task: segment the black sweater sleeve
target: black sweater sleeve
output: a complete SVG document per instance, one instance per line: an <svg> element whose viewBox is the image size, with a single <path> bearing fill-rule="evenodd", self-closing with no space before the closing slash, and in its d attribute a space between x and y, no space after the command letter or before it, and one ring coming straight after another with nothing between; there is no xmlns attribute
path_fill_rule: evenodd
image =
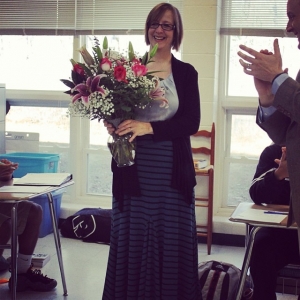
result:
<svg viewBox="0 0 300 300"><path fill-rule="evenodd" d="M250 187L249 191L251 199L257 204L265 203L268 204L279 204L288 205L290 200L290 186L289 181L285 179L281 180L276 179L274 172L278 166L273 160L281 158L281 147L275 144L265 148L260 157L255 174Z"/></svg>

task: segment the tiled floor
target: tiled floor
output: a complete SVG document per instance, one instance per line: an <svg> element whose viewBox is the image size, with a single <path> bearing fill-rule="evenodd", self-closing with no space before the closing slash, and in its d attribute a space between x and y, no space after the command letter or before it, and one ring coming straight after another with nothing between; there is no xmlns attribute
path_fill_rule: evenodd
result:
<svg viewBox="0 0 300 300"><path fill-rule="evenodd" d="M68 296L64 298L60 274L58 264L53 236L52 234L38 240L37 253L47 253L51 254L51 259L42 270L42 272L52 278L55 278L58 282L57 288L53 292L41 293L27 291L17 294L17 300L52 300L56 299L73 300L92 300L101 299L107 261L109 246L100 244L90 243L85 243L79 240L68 239L61 237L61 241L63 254L63 259L68 292ZM244 248L240 247L219 246L213 245L211 255L206 255L206 245L199 243L199 261L216 260L232 263L241 269L244 252ZM0 287L0 300L11 300L7 284L2 284ZM285 296L279 295L278 299L287 300L298 299L294 296ZM9 272L0 273L0 278L10 278ZM5 258L9 256L9 250L5 250L4 254Z"/></svg>

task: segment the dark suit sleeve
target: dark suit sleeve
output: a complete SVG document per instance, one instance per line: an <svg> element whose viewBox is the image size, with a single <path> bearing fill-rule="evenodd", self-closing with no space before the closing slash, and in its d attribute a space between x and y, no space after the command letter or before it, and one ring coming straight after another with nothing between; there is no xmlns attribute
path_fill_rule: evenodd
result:
<svg viewBox="0 0 300 300"><path fill-rule="evenodd" d="M287 134L291 127L298 126L300 125L300 82L299 84L300 77L300 72L299 72L296 81L291 78L287 78L280 86L277 91L275 95L273 106L278 110L270 116L265 122L261 122L259 115L259 110L257 116L257 123L261 128L267 132L269 136L276 144L287 145Z"/></svg>
<svg viewBox="0 0 300 300"><path fill-rule="evenodd" d="M249 190L250 196L253 201L257 204L267 203L268 204L281 204L288 205L290 198L290 190L289 181L285 180L277 180L274 174L274 172L278 165L273 160L281 158L281 147L277 145L272 145L264 149L261 155L257 167L256 171Z"/></svg>
<svg viewBox="0 0 300 300"><path fill-rule="evenodd" d="M276 93L274 100L274 105L277 109L280 112L289 118L290 120L300 124L300 83L295 80L291 79L293 78L287 78L281 85ZM297 80L299 80L299 76L297 76Z"/></svg>

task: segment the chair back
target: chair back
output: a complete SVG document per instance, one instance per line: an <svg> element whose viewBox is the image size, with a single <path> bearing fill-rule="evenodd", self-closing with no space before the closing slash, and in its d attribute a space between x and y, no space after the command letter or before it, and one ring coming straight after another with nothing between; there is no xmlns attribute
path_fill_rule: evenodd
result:
<svg viewBox="0 0 300 300"><path fill-rule="evenodd" d="M208 156L209 156L210 164L210 165L214 165L215 153L215 125L213 121L211 131L204 130L200 130L192 136L194 137L198 137L209 140L208 141L210 146L206 146L194 147L192 145L192 153L195 154L204 154Z"/></svg>

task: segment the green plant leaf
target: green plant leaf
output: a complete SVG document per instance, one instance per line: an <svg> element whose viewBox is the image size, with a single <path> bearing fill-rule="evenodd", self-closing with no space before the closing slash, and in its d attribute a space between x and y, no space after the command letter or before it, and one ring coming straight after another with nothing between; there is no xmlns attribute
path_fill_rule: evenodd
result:
<svg viewBox="0 0 300 300"><path fill-rule="evenodd" d="M130 40L128 48L128 53L129 61L133 61L133 60L135 56L133 46L131 42Z"/></svg>
<svg viewBox="0 0 300 300"><path fill-rule="evenodd" d="M146 52L142 58L141 62L144 66L145 65L149 62L147 61L148 59L148 52Z"/></svg>
<svg viewBox="0 0 300 300"><path fill-rule="evenodd" d="M106 36L105 35L103 42L103 46L102 44L103 49L107 50L108 48L108 40Z"/></svg>
<svg viewBox="0 0 300 300"><path fill-rule="evenodd" d="M149 57L150 55L150 59L154 57L156 53L158 48L158 44L154 44L156 45L151 49L150 53Z"/></svg>
<svg viewBox="0 0 300 300"><path fill-rule="evenodd" d="M103 57L102 52L99 46L94 47L92 48L94 52L94 58L97 64L99 64L101 60Z"/></svg>

